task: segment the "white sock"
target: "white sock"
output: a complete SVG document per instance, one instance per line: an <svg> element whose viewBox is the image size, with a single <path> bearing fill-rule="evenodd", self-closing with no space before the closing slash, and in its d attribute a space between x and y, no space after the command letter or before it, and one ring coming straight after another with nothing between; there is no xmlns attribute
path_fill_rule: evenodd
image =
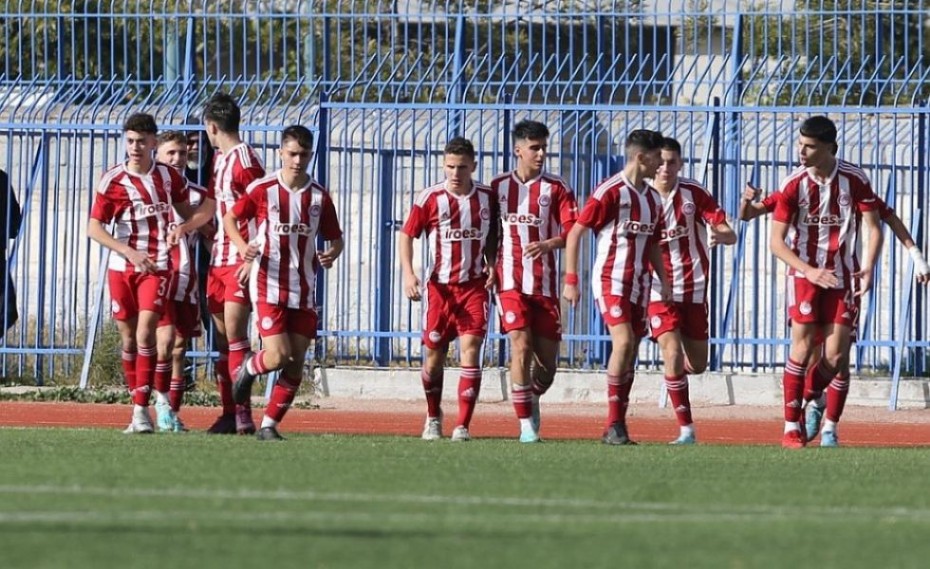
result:
<svg viewBox="0 0 930 569"><path fill-rule="evenodd" d="M155 391L155 395L156 403L159 404L168 405L169 403L168 394L160 391Z"/></svg>
<svg viewBox="0 0 930 569"><path fill-rule="evenodd" d="M532 419L530 418L520 418L519 421L520 422L521 430L532 430L533 428L532 423Z"/></svg>
<svg viewBox="0 0 930 569"><path fill-rule="evenodd" d="M680 426L680 434L683 436L694 436L695 432L693 424L690 424L685 426Z"/></svg>
<svg viewBox="0 0 930 569"><path fill-rule="evenodd" d="M786 421L785 423L784 432L787 433L791 431L800 431L800 426L798 422L792 422Z"/></svg>
<svg viewBox="0 0 930 569"><path fill-rule="evenodd" d="M825 419L823 424L822 431L825 432L836 432L837 423L828 419Z"/></svg>
<svg viewBox="0 0 930 569"><path fill-rule="evenodd" d="M274 428L278 425L278 421L272 419L266 415L264 415L261 424L260 428L270 427Z"/></svg>

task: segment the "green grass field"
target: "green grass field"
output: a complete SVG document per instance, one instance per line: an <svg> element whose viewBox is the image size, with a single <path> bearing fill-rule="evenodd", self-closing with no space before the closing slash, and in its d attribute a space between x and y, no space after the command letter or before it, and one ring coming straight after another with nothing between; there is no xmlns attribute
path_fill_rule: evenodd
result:
<svg viewBox="0 0 930 569"><path fill-rule="evenodd" d="M573 568L927 567L930 562L930 449L808 449L800 452L760 446L671 448L663 445L609 448L593 441L551 442L528 447L509 440L425 443L412 438L293 435L286 443L259 444L251 438L209 437L205 435L128 437L112 430L0 429L0 568L267 567L488 568L492 567Z"/></svg>

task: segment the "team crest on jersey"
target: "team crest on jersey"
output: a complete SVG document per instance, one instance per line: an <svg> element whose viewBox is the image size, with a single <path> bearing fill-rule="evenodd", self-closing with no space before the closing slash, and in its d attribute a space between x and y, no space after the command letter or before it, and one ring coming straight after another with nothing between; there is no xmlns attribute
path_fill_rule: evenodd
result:
<svg viewBox="0 0 930 569"><path fill-rule="evenodd" d="M321 213L321 208L319 204L313 204L310 208L309 212L312 217L319 217Z"/></svg>
<svg viewBox="0 0 930 569"><path fill-rule="evenodd" d="M261 322L261 326L263 330L269 330L273 327L274 323L273 319L270 316L266 316L262 318Z"/></svg>
<svg viewBox="0 0 930 569"><path fill-rule="evenodd" d="M441 342L442 337L441 333L435 330L432 331L428 333L429 340L437 344L440 340Z"/></svg>
<svg viewBox="0 0 930 569"><path fill-rule="evenodd" d="M119 303L115 300L114 299L111 303L111 310L113 314L115 314L119 313L120 309L121 308Z"/></svg>
<svg viewBox="0 0 930 569"><path fill-rule="evenodd" d="M551 200L550 196L544 194L539 196L538 201L539 206L543 207L547 207L551 204Z"/></svg>
<svg viewBox="0 0 930 569"><path fill-rule="evenodd" d="M810 303L806 301L802 301L799 306L799 312L803 315L810 315L812 311L812 307Z"/></svg>
<svg viewBox="0 0 930 569"><path fill-rule="evenodd" d="M509 324L513 324L516 320L516 316L514 312L512 311L507 311L505 315L505 321Z"/></svg>
<svg viewBox="0 0 930 569"><path fill-rule="evenodd" d="M615 305L611 307L609 311L611 316L615 318L619 318L621 317L623 313L622 309L619 305Z"/></svg>
<svg viewBox="0 0 930 569"><path fill-rule="evenodd" d="M851 201L850 195L847 193L841 193L838 198L838 201L839 205L844 206L844 207L850 205Z"/></svg>
<svg viewBox="0 0 930 569"><path fill-rule="evenodd" d="M488 220L490 217L490 211L486 208L481 208L479 215L482 220Z"/></svg>
<svg viewBox="0 0 930 569"><path fill-rule="evenodd" d="M653 330L658 329L662 324L662 320L660 316L657 315L652 317L650 323Z"/></svg>
<svg viewBox="0 0 930 569"><path fill-rule="evenodd" d="M696 208L694 202L684 202L682 206L682 212L686 215L690 216L694 215Z"/></svg>

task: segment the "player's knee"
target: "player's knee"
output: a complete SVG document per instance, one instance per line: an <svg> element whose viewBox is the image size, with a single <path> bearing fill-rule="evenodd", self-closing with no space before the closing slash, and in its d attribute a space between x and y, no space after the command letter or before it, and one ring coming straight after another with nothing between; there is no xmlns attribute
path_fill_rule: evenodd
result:
<svg viewBox="0 0 930 569"><path fill-rule="evenodd" d="M692 362L686 359L685 364L685 371L689 374L693 374L695 375L704 373L707 367L707 362L705 361Z"/></svg>

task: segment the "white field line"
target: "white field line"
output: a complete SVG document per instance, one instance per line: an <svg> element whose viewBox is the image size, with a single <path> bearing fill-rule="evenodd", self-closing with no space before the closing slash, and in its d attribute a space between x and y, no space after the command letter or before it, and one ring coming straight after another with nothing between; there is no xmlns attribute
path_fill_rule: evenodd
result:
<svg viewBox="0 0 930 569"><path fill-rule="evenodd" d="M115 488L74 485L0 485L0 495L69 495L82 497L179 499L196 500L243 500L260 501L354 503L386 503L416 505L429 504L453 506L511 507L533 509L546 508L560 511L549 513L522 512L519 519L527 519L528 514L538 518L539 522L550 521L564 523L567 519L600 521L617 520L643 521L672 519L703 521L714 519L788 519L809 518L826 519L851 518L869 520L909 520L930 521L930 509L916 507L840 507L752 504L698 504L663 502L627 502L617 501L549 498L491 497L485 496L386 494L244 489L232 490L167 487L163 488ZM504 517L506 512L494 513L484 510L477 518ZM378 513L372 515L381 520L390 515ZM335 513L320 514L332 518ZM111 518L116 514L100 513ZM13 515L13 511L0 514ZM434 520L438 515L429 515Z"/></svg>

